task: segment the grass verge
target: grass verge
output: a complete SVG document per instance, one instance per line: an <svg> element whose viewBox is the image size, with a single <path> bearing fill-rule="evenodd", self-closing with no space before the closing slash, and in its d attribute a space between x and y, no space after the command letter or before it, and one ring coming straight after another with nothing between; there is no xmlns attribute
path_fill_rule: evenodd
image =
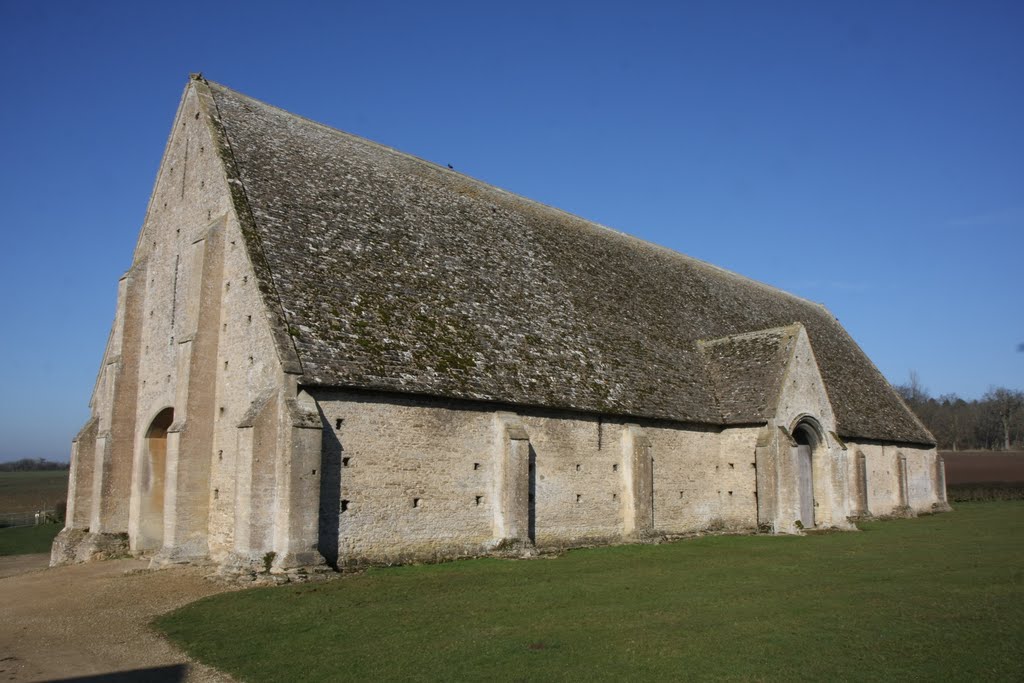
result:
<svg viewBox="0 0 1024 683"><path fill-rule="evenodd" d="M63 526L62 524L42 524L35 526L8 528L0 529L0 556L45 553L49 553L55 536L59 533Z"/></svg>
<svg viewBox="0 0 1024 683"><path fill-rule="evenodd" d="M526 561L486 559L375 570L329 583L253 590L210 597L160 618L156 625L192 655L245 681L401 680L482 679L514 680L713 679L725 680L852 679L1024 680L1024 567L1024 502L962 504L954 513L904 520L863 524L863 532L796 537L712 537L655 546L623 546L571 552L557 559Z"/></svg>

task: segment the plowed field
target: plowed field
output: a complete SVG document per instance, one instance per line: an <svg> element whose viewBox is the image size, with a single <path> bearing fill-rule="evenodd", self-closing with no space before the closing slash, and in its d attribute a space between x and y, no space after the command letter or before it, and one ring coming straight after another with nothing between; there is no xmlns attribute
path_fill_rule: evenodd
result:
<svg viewBox="0 0 1024 683"><path fill-rule="evenodd" d="M957 452L943 451L941 454L945 463L947 485L1006 482L1004 483L1024 483L1024 451L995 452L981 451L963 451Z"/></svg>

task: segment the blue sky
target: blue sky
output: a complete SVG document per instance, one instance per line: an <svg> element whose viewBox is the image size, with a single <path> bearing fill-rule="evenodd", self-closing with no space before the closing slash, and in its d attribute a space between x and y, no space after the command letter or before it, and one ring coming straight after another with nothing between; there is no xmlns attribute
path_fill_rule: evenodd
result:
<svg viewBox="0 0 1024 683"><path fill-rule="evenodd" d="M0 460L27 457L66 459L71 438L82 423L114 311L117 279L126 270L177 103L190 70L300 114L456 169L491 183L826 304L891 381L903 382L914 369L931 392L977 397L993 384L1024 390L1024 281L1024 2L718 2L452 3L222 3L0 2L0 47L6 80L0 110L0 227L0 282L5 314L0 343Z"/></svg>

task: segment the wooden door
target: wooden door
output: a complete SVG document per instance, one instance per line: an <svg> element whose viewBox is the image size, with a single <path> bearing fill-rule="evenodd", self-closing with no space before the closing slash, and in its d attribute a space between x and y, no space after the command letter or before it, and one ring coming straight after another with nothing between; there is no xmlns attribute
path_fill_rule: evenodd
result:
<svg viewBox="0 0 1024 683"><path fill-rule="evenodd" d="M800 503L800 520L804 528L810 528L814 526L814 504L812 458L812 450L810 445L797 445L798 482Z"/></svg>

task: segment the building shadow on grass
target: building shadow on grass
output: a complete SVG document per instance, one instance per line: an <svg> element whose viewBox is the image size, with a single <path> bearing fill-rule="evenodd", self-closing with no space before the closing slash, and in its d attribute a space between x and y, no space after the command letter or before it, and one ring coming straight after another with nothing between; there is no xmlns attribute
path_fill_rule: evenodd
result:
<svg viewBox="0 0 1024 683"><path fill-rule="evenodd" d="M139 683L143 682L152 683L179 683L185 680L190 666L186 664L172 665L106 673L86 676L58 679L53 683Z"/></svg>

